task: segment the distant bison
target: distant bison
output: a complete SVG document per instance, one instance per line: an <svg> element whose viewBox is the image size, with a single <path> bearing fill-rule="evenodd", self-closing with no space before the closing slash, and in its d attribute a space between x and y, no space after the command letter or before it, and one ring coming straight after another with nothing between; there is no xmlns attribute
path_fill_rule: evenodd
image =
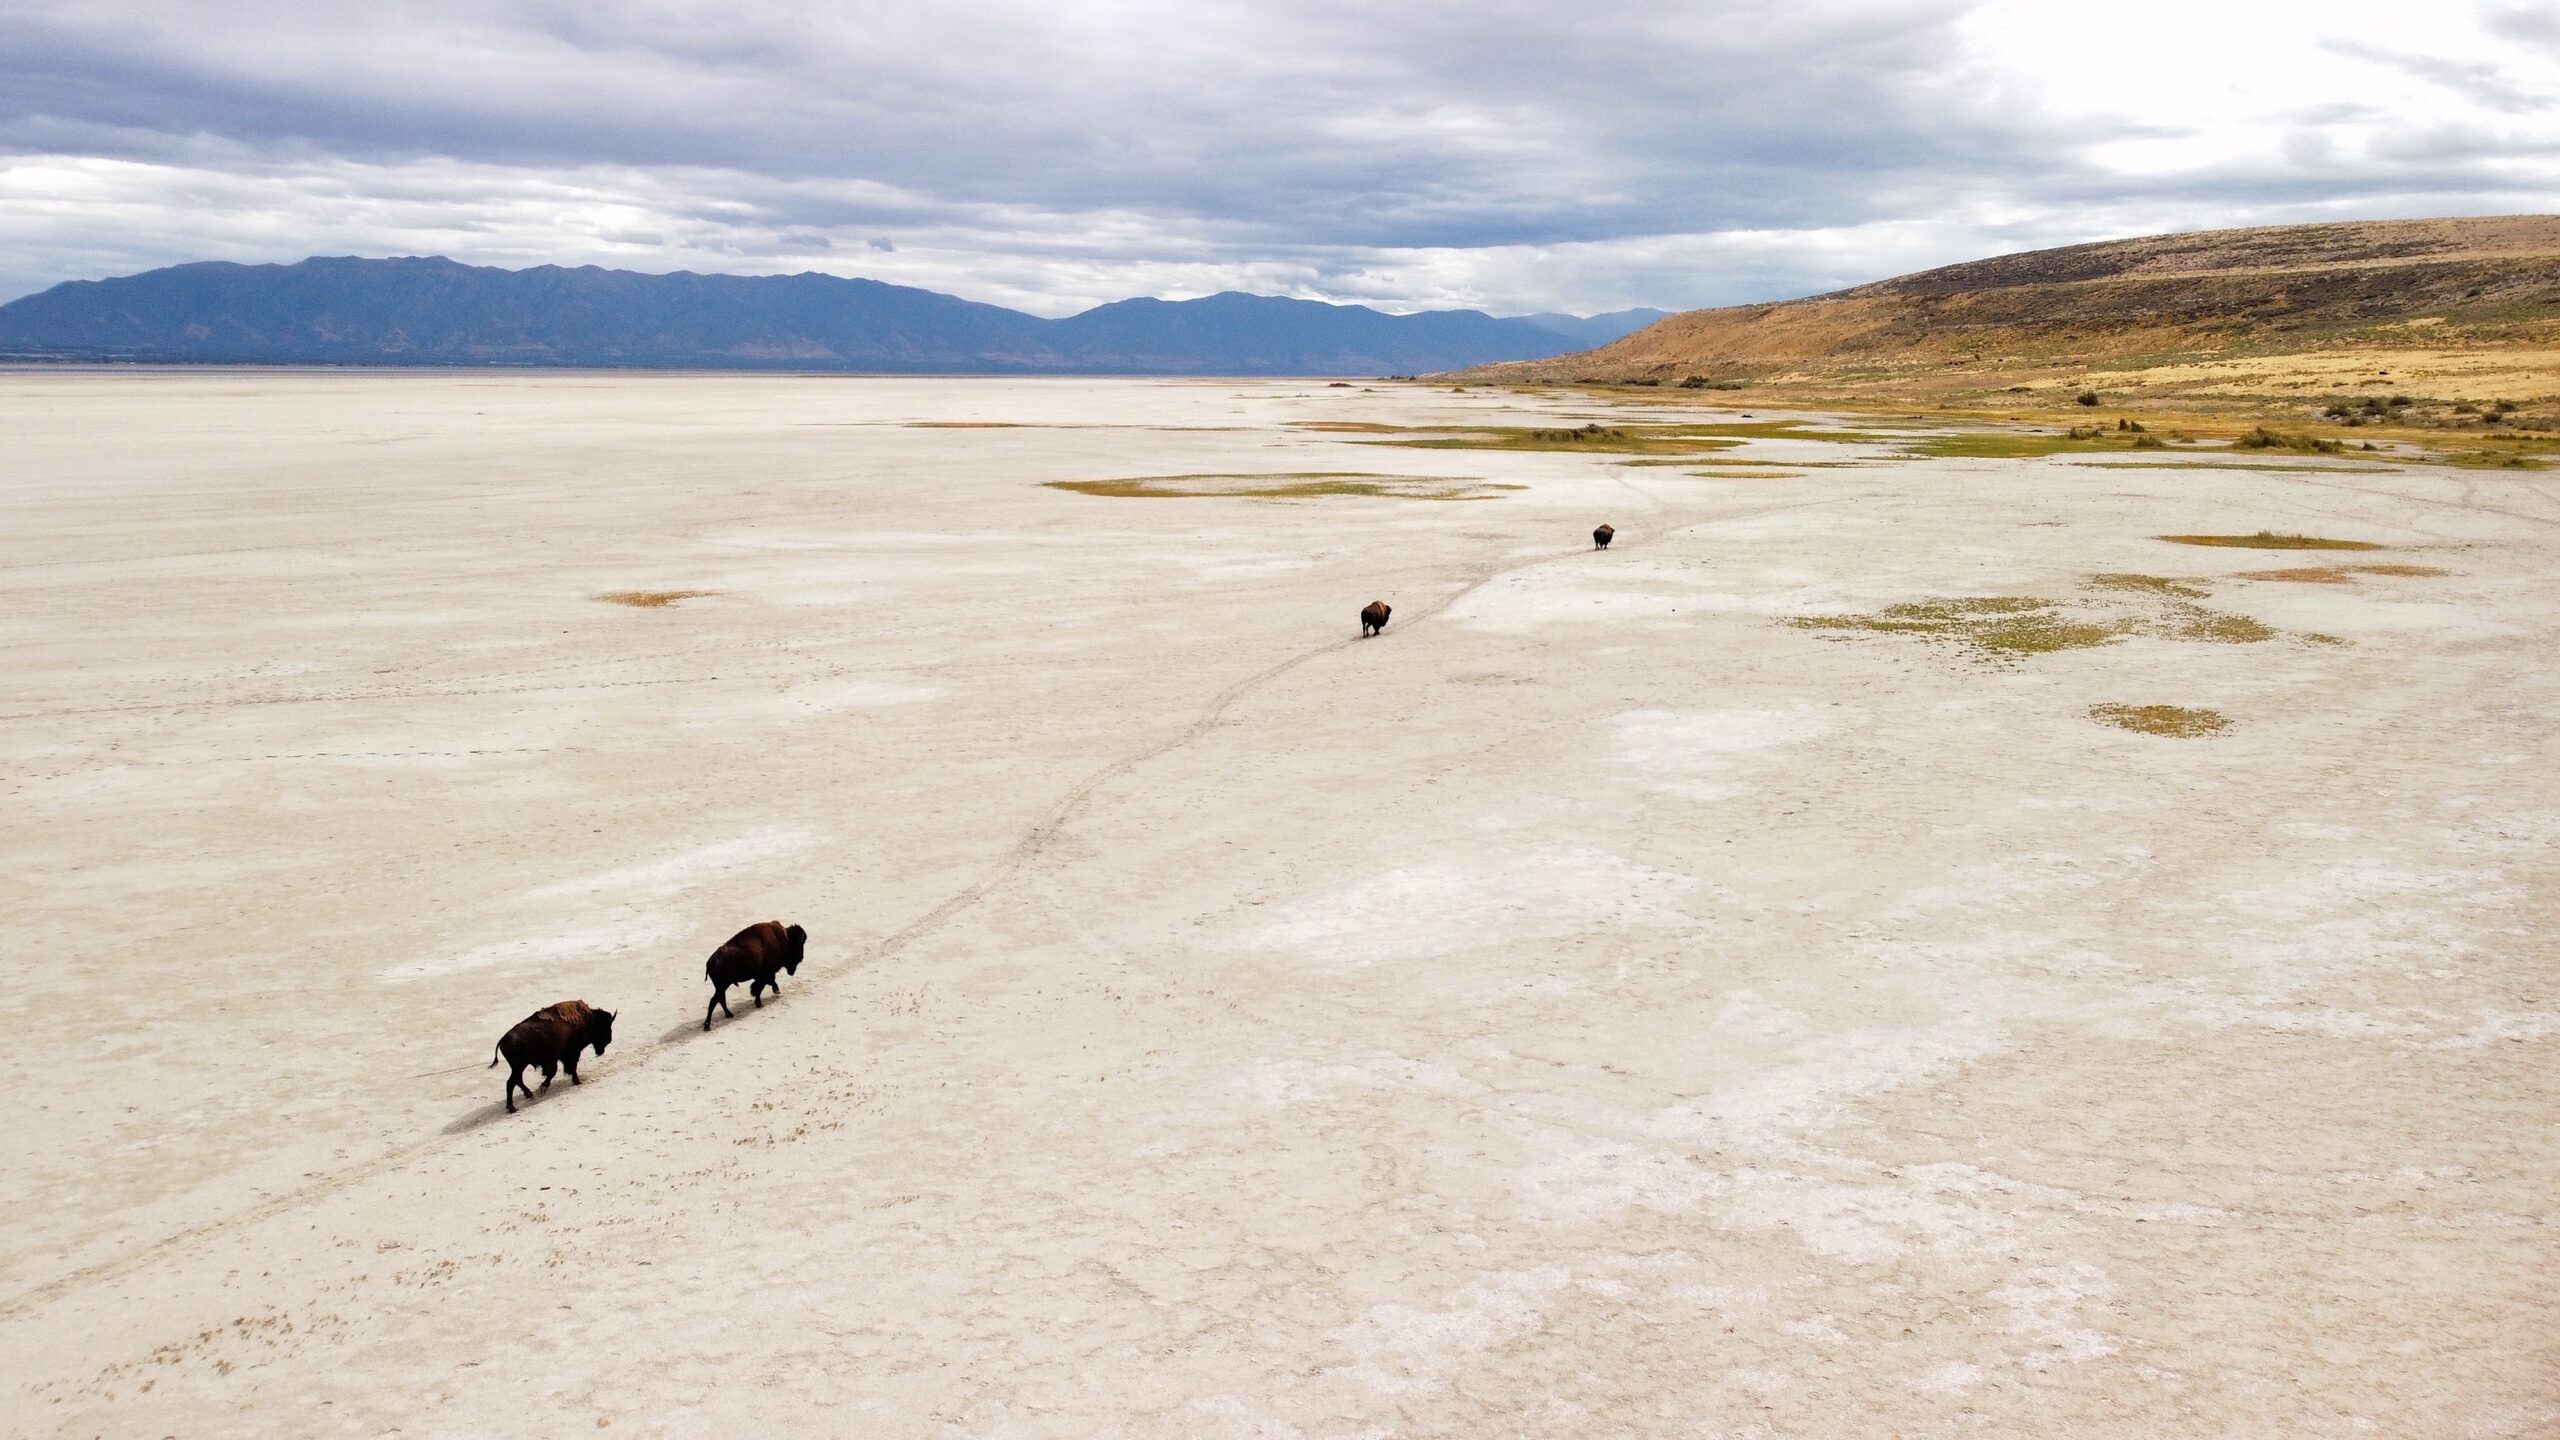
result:
<svg viewBox="0 0 2560 1440"><path fill-rule="evenodd" d="M1360 617L1364 638L1382 632L1391 614L1391 607L1382 601L1373 601L1362 609Z"/></svg>
<svg viewBox="0 0 2560 1440"><path fill-rule="evenodd" d="M701 1028L709 1030L714 1009L734 1019L725 997L729 986L748 983L754 1004L760 1009L762 992L768 988L779 994L778 971L795 974L805 952L806 931L796 923L786 927L779 921L765 921L745 928L712 953L706 964L706 976L714 990Z"/></svg>
<svg viewBox="0 0 2560 1440"><path fill-rule="evenodd" d="M582 1084L576 1068L581 1049L591 1046L599 1058L612 1040L613 1012L595 1009L582 1001L569 999L537 1011L510 1029L499 1041L491 1068L503 1061L512 1067L505 1092L507 1113L516 1113L515 1093L521 1089L529 1099L537 1092L523 1082L523 1072L530 1067L539 1067L545 1079L541 1090L547 1092L556 1072L564 1068L573 1085Z"/></svg>
<svg viewBox="0 0 2560 1440"><path fill-rule="evenodd" d="M1595 543L1595 549L1604 550L1608 548L1614 536L1614 526L1603 524L1593 531L1593 539Z"/></svg>

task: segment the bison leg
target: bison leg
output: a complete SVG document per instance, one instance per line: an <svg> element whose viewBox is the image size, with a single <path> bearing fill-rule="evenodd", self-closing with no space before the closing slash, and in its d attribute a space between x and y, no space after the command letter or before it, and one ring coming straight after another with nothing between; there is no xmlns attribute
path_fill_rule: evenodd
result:
<svg viewBox="0 0 2560 1440"><path fill-rule="evenodd" d="M706 1006L705 1018L702 1028L706 1031L710 1028L713 1009L717 1009L734 1017L733 1012L729 1012L725 996L727 985L715 985L711 1001Z"/></svg>
<svg viewBox="0 0 2560 1440"><path fill-rule="evenodd" d="M529 1099L532 1093L523 1083L523 1065L512 1065L505 1093L506 1111L511 1114L516 1113L515 1092L519 1089L524 1089Z"/></svg>
<svg viewBox="0 0 2560 1440"><path fill-rule="evenodd" d="M760 977L750 981L750 992L755 1008L761 1008L763 990L769 982Z"/></svg>
<svg viewBox="0 0 2560 1440"><path fill-rule="evenodd" d="M563 1067L569 1079L573 1085L583 1084L577 1072L577 1052L573 1051L563 1061Z"/></svg>
<svg viewBox="0 0 2560 1440"><path fill-rule="evenodd" d="M556 1061L545 1060L541 1066L544 1078L543 1084L540 1088L540 1093L546 1093L551 1086L556 1076L558 1066Z"/></svg>

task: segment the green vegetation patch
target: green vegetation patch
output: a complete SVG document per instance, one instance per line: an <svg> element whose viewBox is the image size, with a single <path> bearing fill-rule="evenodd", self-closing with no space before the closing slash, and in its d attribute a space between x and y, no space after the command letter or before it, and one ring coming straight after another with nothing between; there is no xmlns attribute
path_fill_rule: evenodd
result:
<svg viewBox="0 0 2560 1440"><path fill-rule="evenodd" d="M2200 606L2184 604L2174 607L2151 632L2172 639L2220 643L2255 643L2274 638L2276 630L2248 616L2210 610Z"/></svg>
<svg viewBox="0 0 2560 1440"><path fill-rule="evenodd" d="M2159 469L2229 471L2285 474L2336 473L2367 474L2376 473L2373 464L2260 463L2216 459L2193 460L2105 461L2078 462L2086 468L2115 469Z"/></svg>
<svg viewBox="0 0 2560 1440"><path fill-rule="evenodd" d="M2147 434L2090 427L2074 427L2060 434L2032 432L1971 432L1918 437L1905 442L1905 454L1921 458L1983 458L2020 459L2095 452L2165 449L2160 438Z"/></svg>
<svg viewBox="0 0 2560 1440"><path fill-rule="evenodd" d="M2230 721L2217 711L2169 705L2143 705L2104 704L2091 707L2088 713L2094 719L2144 734L2182 738L2195 738L2220 732L2229 727Z"/></svg>
<svg viewBox="0 0 2560 1440"><path fill-rule="evenodd" d="M1792 471L1812 469L1877 469L1878 460L1776 460L1740 457L1715 454L1710 462L1722 469L1755 468ZM1698 463L1701 457L1690 456L1677 458L1635 458L1613 461L1615 465L1632 468L1685 467Z"/></svg>
<svg viewBox="0 0 2560 1440"><path fill-rule="evenodd" d="M2093 576L2087 583L2094 588L2120 590L2155 595L2200 600L2211 592L2200 582L2136 573L2117 572Z"/></svg>
<svg viewBox="0 0 2560 1440"><path fill-rule="evenodd" d="M2388 548L2378 543L2279 533L2262 530L2249 535L2180 534L2153 537L2166 542L2192 546L2273 550L2308 550L2371 551Z"/></svg>
<svg viewBox="0 0 2560 1440"><path fill-rule="evenodd" d="M1525 487L1459 477L1394 475L1366 472L1269 472L1261 473L1203 473L1132 477L1104 480L1046 482L1048 488L1116 498L1207 498L1298 499L1345 496L1443 501L1490 499Z"/></svg>
<svg viewBox="0 0 2560 1440"><path fill-rule="evenodd" d="M2481 450L2441 453L2432 457L2432 463L2460 468L2536 471L2550 468L2549 462L2520 450Z"/></svg>
<svg viewBox="0 0 2560 1440"><path fill-rule="evenodd" d="M635 608L667 608L687 599L707 597L717 593L705 590L663 590L659 591L621 591L600 593L591 598L601 602Z"/></svg>
<svg viewBox="0 0 2560 1440"><path fill-rule="evenodd" d="M1968 646L1988 658L2006 658L2108 644L2133 628L2119 621L2093 621L2064 615L2055 602L2034 597L1992 596L1901 603L1869 616L1798 616L1788 623L1808 630L1910 635L1949 640Z"/></svg>
<svg viewBox="0 0 2560 1440"><path fill-rule="evenodd" d="M1740 447L1743 440L1710 435L1678 433L1678 426L1605 426L1593 423L1571 428L1500 427L1363 442L1426 449L1690 455Z"/></svg>
<svg viewBox="0 0 2560 1440"><path fill-rule="evenodd" d="M2129 636L2209 643L2254 643L2272 638L2279 632L2250 617L2213 610L2193 602L2205 592L2164 577L2120 574L2093 577L2088 588L2115 595L2075 604L2034 596L1964 597L1900 603L1868 615L1795 617L1786 622L1797 628L1840 634L1904 635L1959 643L1980 659L2010 661L2032 655L2104 645Z"/></svg>
<svg viewBox="0 0 2560 1440"><path fill-rule="evenodd" d="M2234 439L2231 448L2238 450L2283 450L2332 454L2343 453L2347 446L2341 441L2300 434L2276 431L2260 425Z"/></svg>
<svg viewBox="0 0 2560 1440"><path fill-rule="evenodd" d="M1360 423L1304 422L1298 427L1322 432L1394 437L1359 442L1412 448L1557 453L1692 456L1735 448L1750 440L1788 439L1857 444L1884 444L1893 437L1871 432L1814 428L1800 420L1605 425L1594 420L1578 426L1429 426L1401 427Z"/></svg>

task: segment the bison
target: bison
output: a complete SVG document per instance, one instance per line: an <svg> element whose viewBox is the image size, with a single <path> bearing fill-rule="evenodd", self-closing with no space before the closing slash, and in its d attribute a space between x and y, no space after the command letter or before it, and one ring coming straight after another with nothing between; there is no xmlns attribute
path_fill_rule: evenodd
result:
<svg viewBox="0 0 2560 1440"><path fill-rule="evenodd" d="M1604 550L1608 548L1614 535L1614 527L1605 523L1594 529L1593 538L1596 550Z"/></svg>
<svg viewBox="0 0 2560 1440"><path fill-rule="evenodd" d="M709 1030L714 1009L734 1019L725 997L729 986L746 983L756 1006L760 1009L762 992L768 988L779 994L778 972L795 973L804 956L806 933L797 923L786 927L779 921L765 921L745 928L712 953L706 964L706 976L714 990L701 1028Z"/></svg>
<svg viewBox="0 0 2560 1440"><path fill-rule="evenodd" d="M1382 632L1391 614L1391 607L1382 601L1372 601L1359 612L1364 638Z"/></svg>
<svg viewBox="0 0 2560 1440"><path fill-rule="evenodd" d="M584 1001L568 1000L540 1009L508 1030L498 1043L489 1069L504 1061L512 1068L504 1095L508 1113L516 1113L515 1093L522 1089L529 1099L537 1092L523 1082L523 1072L530 1067L539 1067L545 1080L541 1089L546 1093L557 1071L564 1068L573 1085L582 1084L576 1068L581 1049L591 1046L599 1059L612 1040L613 1012L593 1008Z"/></svg>

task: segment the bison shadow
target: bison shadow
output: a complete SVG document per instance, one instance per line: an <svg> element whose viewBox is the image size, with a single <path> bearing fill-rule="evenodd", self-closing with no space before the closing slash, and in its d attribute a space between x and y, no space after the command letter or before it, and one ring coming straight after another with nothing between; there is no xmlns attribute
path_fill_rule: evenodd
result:
<svg viewBox="0 0 2560 1440"><path fill-rule="evenodd" d="M727 1029L733 1024L747 1021L752 1015L785 1002L785 993L777 990L767 994L762 1006L752 1008L748 1013L732 1017L724 1015L708 1029L704 1029L701 1017L685 1020L662 1034L651 1043L651 1048L693 1041Z"/></svg>
<svg viewBox="0 0 2560 1440"><path fill-rule="evenodd" d="M626 1056L642 1056L668 1046L699 1040L749 1019L749 1015L737 1015L734 1020L724 1017L709 1030L703 1029L699 1018L685 1019L648 1042L631 1044L622 1053ZM451 1135L471 1132L510 1116L502 1100L476 1107L445 1125L441 1133ZM519 1111L526 1111L584 1087L562 1083L519 1102ZM785 1003L788 995L778 990L768 993L762 1010ZM591 1082L609 1082L611 1072L590 1072L586 1078Z"/></svg>
<svg viewBox="0 0 2560 1440"><path fill-rule="evenodd" d="M444 1126L441 1133L451 1135L467 1133L496 1122L513 1118L502 1100L472 1109ZM559 1098L584 1088L563 1083L546 1092L538 1091L533 1097L519 1101L519 1112L526 1112L543 1106ZM591 1073L588 1078L592 1082L605 1078Z"/></svg>

